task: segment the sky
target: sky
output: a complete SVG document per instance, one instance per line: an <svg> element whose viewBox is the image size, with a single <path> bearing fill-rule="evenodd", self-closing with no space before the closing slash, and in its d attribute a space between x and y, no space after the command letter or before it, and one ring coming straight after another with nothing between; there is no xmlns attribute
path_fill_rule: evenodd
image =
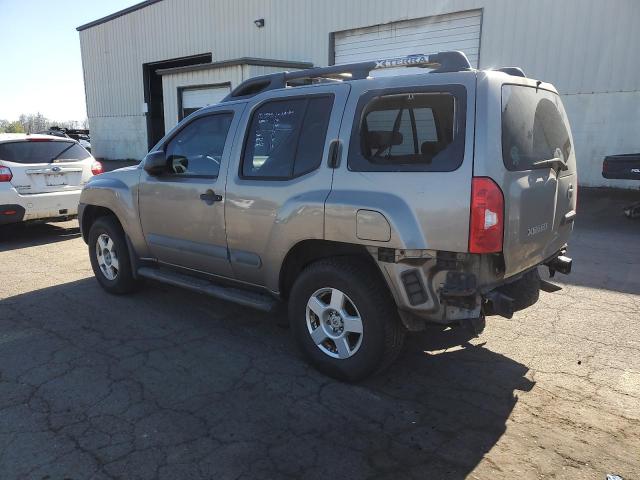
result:
<svg viewBox="0 0 640 480"><path fill-rule="evenodd" d="M76 27L135 4L140 0L0 0L0 119L17 120L20 114L39 113L52 120L63 121L74 120L81 121L86 118L86 110L79 36Z"/></svg>

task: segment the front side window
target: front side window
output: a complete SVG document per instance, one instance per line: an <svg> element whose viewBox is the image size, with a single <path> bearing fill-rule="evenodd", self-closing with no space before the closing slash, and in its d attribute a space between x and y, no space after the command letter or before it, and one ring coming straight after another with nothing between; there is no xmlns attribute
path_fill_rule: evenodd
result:
<svg viewBox="0 0 640 480"><path fill-rule="evenodd" d="M572 150L571 140L566 125L566 116L558 95L549 91L533 87L513 85L502 85L502 151L504 164L508 170L517 171L530 170L535 162L557 158L566 163Z"/></svg>
<svg viewBox="0 0 640 480"><path fill-rule="evenodd" d="M168 173L182 175L216 177L219 173L221 161L227 136L233 116L231 113L222 113L198 118L191 122L181 130L167 143L165 152L167 160Z"/></svg>
<svg viewBox="0 0 640 480"><path fill-rule="evenodd" d="M453 94L445 92L431 93L415 93L412 92L371 96L361 110L360 123L354 126L349 154L349 169L359 171L454 171L462 162L464 142L461 128L456 119L456 98Z"/></svg>
<svg viewBox="0 0 640 480"><path fill-rule="evenodd" d="M253 113L245 146L242 165L242 176L246 178L288 179L302 175L316 169L321 163L327 130L333 102L333 96L316 96L316 97L275 100L263 104Z"/></svg>

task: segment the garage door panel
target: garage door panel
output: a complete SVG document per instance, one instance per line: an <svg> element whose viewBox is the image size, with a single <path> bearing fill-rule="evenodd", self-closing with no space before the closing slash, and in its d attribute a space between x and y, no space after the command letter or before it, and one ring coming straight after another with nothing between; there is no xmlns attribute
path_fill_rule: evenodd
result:
<svg viewBox="0 0 640 480"><path fill-rule="evenodd" d="M433 53L446 50L461 50L467 55L472 65L477 67L479 54L482 15L480 10L474 10L390 23L335 33L334 40L335 64L347 63L420 53Z"/></svg>
<svg viewBox="0 0 640 480"><path fill-rule="evenodd" d="M217 103L223 99L230 92L230 86L224 86L187 88L182 91L182 103L184 108L200 108L208 105Z"/></svg>
<svg viewBox="0 0 640 480"><path fill-rule="evenodd" d="M473 25L480 25L481 21L481 13L479 9L474 11L454 13L431 17L394 22L349 30L335 33L342 38L347 39L354 37L362 37L366 38L367 35L373 36L378 33L391 32L395 30L399 32L414 29L423 30L425 29L434 31L466 26ZM451 22L455 22L454 26Z"/></svg>
<svg viewBox="0 0 640 480"><path fill-rule="evenodd" d="M463 36L461 37L453 37L420 39L404 42L400 45L391 43L387 41L378 41L363 45L357 46L347 49L336 49L336 55L344 54L342 55L365 54L373 50L375 53L386 51L394 51L410 53L434 53L437 51L445 49L450 50L454 49L477 54L477 36ZM425 45L428 45L429 51L424 51Z"/></svg>
<svg viewBox="0 0 640 480"><path fill-rule="evenodd" d="M446 28L428 28L431 26L427 26L420 28L416 27L406 28L389 28L373 32L364 32L359 35L352 35L345 37L339 37L339 42L335 45L342 47L351 45L366 44L369 42L383 42L391 39L395 39L399 41L421 38L425 39L446 36L453 37L466 34L473 34L478 38L480 31L480 23L476 21L468 25L457 25L453 27L449 26Z"/></svg>
<svg viewBox="0 0 640 480"><path fill-rule="evenodd" d="M446 42L460 40L473 40L476 46L480 33L480 26L477 25L455 29L443 30L435 32L428 31L407 33L407 34L384 37L371 38L367 40L355 40L338 44L336 46L336 52L341 51L347 51L360 48L370 48L379 45L388 45L390 40L394 40L394 43L400 43L404 44L414 42L435 42L439 41Z"/></svg>

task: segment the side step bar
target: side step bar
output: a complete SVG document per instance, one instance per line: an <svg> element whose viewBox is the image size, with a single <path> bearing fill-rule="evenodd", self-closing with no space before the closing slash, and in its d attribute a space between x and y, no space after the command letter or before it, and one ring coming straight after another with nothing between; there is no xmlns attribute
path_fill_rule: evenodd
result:
<svg viewBox="0 0 640 480"><path fill-rule="evenodd" d="M206 280L186 275L176 272L162 269L147 267L140 267L137 272L139 276L153 280L205 294L219 299L228 301L267 312L273 311L278 302L276 299L269 295L216 284Z"/></svg>

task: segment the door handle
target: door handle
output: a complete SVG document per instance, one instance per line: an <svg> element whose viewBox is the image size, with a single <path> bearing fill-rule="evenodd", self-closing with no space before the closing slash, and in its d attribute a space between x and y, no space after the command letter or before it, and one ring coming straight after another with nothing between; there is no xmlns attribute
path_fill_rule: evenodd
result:
<svg viewBox="0 0 640 480"><path fill-rule="evenodd" d="M209 189L204 193L200 195L200 199L204 201L207 205L212 205L213 203L222 201L223 197L221 195L215 194L214 190Z"/></svg>
<svg viewBox="0 0 640 480"><path fill-rule="evenodd" d="M331 142L329 152L329 158L328 163L329 167L334 169L338 167L340 162L341 148L340 140L335 139Z"/></svg>

